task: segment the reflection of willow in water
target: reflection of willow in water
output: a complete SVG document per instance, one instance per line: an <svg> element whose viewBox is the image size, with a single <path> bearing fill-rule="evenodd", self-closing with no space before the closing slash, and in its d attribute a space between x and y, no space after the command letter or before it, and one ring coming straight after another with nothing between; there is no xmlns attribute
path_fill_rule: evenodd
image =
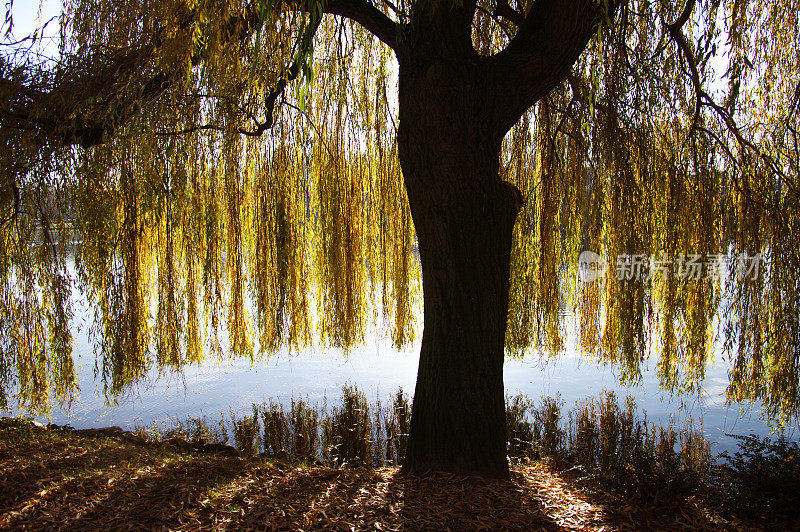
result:
<svg viewBox="0 0 800 532"><path fill-rule="evenodd" d="M413 255L415 237L397 156L395 116L386 94L393 68L389 52L357 27L324 20L315 39L313 84L297 59L308 46L297 14L266 13L261 17L284 20L291 32L267 23L256 39L229 42L225 21L200 16L189 31L167 16L162 23L177 27L159 50L137 49L141 25L125 20L123 10L94 11L96 3L76 1L70 28L78 42L120 46L187 65L182 80L146 106L107 143L87 150L52 149L37 137L3 131L2 228L0 238L0 400L14 390L22 404L35 411L72 395L75 379L70 336L70 293L81 289L94 305L98 368L112 397L145 374L150 365L176 369L212 354L252 357L286 347L301 348L314 338L343 348L362 341L369 322L384 320L397 346L415 338L414 308L420 296L419 266ZM570 77L526 116L505 138L502 177L518 186L527 200L518 218L514 240L507 347L512 354L539 347L558 352L563 347L561 310L575 308L581 349L621 367L624 380L637 381L644 358L653 355L665 386L690 389L699 384L717 332L734 361L729 394L732 399L762 399L771 415L786 419L798 409L800 220L796 154L788 146L797 117L792 91L797 61L775 61L789 46L774 38L754 61L767 66L775 83L771 100L736 112L758 144L743 145L703 110L695 121L678 107L693 108L691 91L676 68L647 58L661 30L657 17L611 31L591 43ZM612 261L624 254L674 258L697 253L704 264L714 255L765 254L758 275L727 283L707 275L682 279L672 273L617 281ZM585 250L595 251L612 264L596 283L576 283L578 255ZM272 120L271 90L302 73L284 96L289 104L276 109L275 126L263 138L244 134L267 113ZM502 34L481 14L475 19L476 44L484 54L496 50ZM742 57L755 37L748 25L730 43L730 57ZM67 241L80 240L75 250L76 278L67 275ZM613 54L627 46L629 70ZM588 85L580 75L599 72ZM102 68L85 56L85 68Z"/></svg>

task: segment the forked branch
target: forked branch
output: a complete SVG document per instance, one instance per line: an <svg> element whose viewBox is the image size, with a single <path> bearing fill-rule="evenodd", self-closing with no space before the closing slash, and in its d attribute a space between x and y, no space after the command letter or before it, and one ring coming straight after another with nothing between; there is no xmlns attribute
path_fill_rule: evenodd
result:
<svg viewBox="0 0 800 532"><path fill-rule="evenodd" d="M609 1L607 11L593 0L537 0L522 21L517 34L505 49L489 61L488 73L494 84L498 93L502 94L506 105L498 111L495 127L497 135L501 138L528 108L545 96L567 76L573 65L604 18L613 16L617 2Z"/></svg>

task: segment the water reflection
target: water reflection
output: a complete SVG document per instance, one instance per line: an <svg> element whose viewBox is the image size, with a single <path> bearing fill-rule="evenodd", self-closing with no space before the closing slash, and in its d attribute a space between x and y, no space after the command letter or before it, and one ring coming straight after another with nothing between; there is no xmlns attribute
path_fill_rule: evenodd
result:
<svg viewBox="0 0 800 532"><path fill-rule="evenodd" d="M171 425L176 419L202 415L217 420L221 414L249 412L252 404L272 398L281 401L302 397L321 405L327 396L328 403L338 400L342 384L354 382L371 401L383 400L400 386L411 395L415 385L419 348L418 342L403 350L392 348L390 341L377 332L367 344L345 353L339 349L312 348L301 353L279 352L269 358L251 364L249 360L208 360L200 365L187 366L181 374L150 374L147 382L141 383L119 399L116 406L106 406L100 381L94 379L94 358L87 332L88 324L85 318L75 333L75 350L80 390L79 397L69 410L54 409L51 418L54 423L71 425L77 428L112 425L131 428L135 425ZM506 361L504 375L506 392L511 395L521 393L538 400L541 395L561 396L567 411L579 400L599 395L602 390L614 390L619 396L634 395L640 409L646 410L648 421L665 424L672 418L680 427L687 419L702 420L704 432L716 446L714 451L735 450L735 443L725 432L768 434L769 429L754 410L740 414L738 405L724 407L724 392L728 381L726 364L717 362L707 370L702 394L672 396L660 390L653 363L644 371L641 385L630 389L618 383L613 368L587 360L571 350L559 357L552 358L535 355Z"/></svg>

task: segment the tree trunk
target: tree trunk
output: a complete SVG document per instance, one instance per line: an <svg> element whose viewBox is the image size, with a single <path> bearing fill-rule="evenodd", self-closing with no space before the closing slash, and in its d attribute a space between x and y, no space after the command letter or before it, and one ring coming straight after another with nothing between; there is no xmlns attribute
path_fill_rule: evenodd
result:
<svg viewBox="0 0 800 532"><path fill-rule="evenodd" d="M400 160L419 244L424 292L424 330L404 473L443 471L497 478L508 478L503 376L504 342L507 321L510 257L513 225L522 200L518 190L498 177L501 139L493 138L483 111L487 108L480 98L481 88L469 63L449 63L426 60L423 64L400 60L400 130L398 136Z"/></svg>

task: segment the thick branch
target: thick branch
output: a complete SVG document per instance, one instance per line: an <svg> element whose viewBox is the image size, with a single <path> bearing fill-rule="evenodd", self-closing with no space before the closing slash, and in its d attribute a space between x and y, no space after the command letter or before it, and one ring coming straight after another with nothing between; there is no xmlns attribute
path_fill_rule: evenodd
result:
<svg viewBox="0 0 800 532"><path fill-rule="evenodd" d="M493 12L493 15L502 17L516 25L518 27L522 27L525 22L525 17L520 13L515 10L509 5L508 0L498 0L497 4Z"/></svg>
<svg viewBox="0 0 800 532"><path fill-rule="evenodd" d="M609 13L604 13L602 8L594 0L537 0L533 4L516 36L506 48L489 61L488 69L496 91L492 96L497 101L496 132L501 138L513 125L525 111L546 95L567 76L571 68L605 16L611 16L617 2L609 2Z"/></svg>
<svg viewBox="0 0 800 532"><path fill-rule="evenodd" d="M325 12L330 14L337 15L353 20L361 25L384 43L394 50L397 48L397 24L393 21L376 7L365 0L331 0L327 5Z"/></svg>
<svg viewBox="0 0 800 532"><path fill-rule="evenodd" d="M5 93L13 95L9 102L0 108L0 121L4 128L33 132L35 141L39 144L82 145L86 147L102 143L104 138L111 135L138 112L141 104L146 104L156 99L168 89L179 76L179 70L159 71L148 76L141 76L145 66L153 61L158 51L158 46L148 44L116 54L109 58L97 54L82 61L88 66L89 75L71 76L58 72L52 74L54 78L65 77L65 81L54 84L51 90L33 90L19 82L8 80L0 80ZM73 68L70 64L66 69Z"/></svg>
<svg viewBox="0 0 800 532"><path fill-rule="evenodd" d="M0 122L5 127L22 131L32 131L40 144L60 145L65 146L76 144L87 147L104 143L137 114L142 107L155 101L171 88L183 82L187 73L183 63L147 74L157 59L164 40L164 30L157 30L144 44L111 57L100 53L81 61L82 64L98 64L87 76L71 77L68 70L64 72L67 81L57 84L49 91L35 91L20 83L0 79L0 88L17 95L16 101L0 106ZM324 12L352 19L362 25L390 47L396 46L396 25L383 13L365 0L331 0L325 6ZM227 19L220 34L226 39L226 45L245 40L258 30L263 20L260 14L260 2L254 1L242 15ZM257 123L254 130L241 130L242 134L259 135L272 126L272 109L288 83L297 78L299 67L297 60L266 98L267 117L264 122ZM198 13L185 12L180 18L179 29L192 28ZM278 10L307 9L309 4L290 0L279 3ZM200 64L204 58L201 50L195 50L191 57L192 66ZM320 21L316 21L311 27L308 43Z"/></svg>

